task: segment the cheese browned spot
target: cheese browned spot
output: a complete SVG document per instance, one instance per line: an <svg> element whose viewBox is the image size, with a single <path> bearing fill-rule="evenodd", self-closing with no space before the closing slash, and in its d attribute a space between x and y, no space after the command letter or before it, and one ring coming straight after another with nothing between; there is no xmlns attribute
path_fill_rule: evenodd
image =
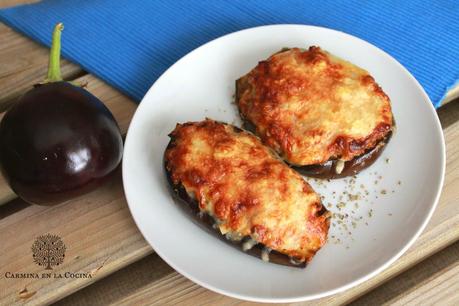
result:
<svg viewBox="0 0 459 306"><path fill-rule="evenodd" d="M322 164L332 159L348 161L363 154L384 139L392 131L393 121L389 98L378 85L368 72L317 47L311 47L305 51L295 48L280 52L259 63L254 69L237 81L236 100L241 116L255 127L262 140L281 155L286 161L295 166L302 166Z"/></svg>
<svg viewBox="0 0 459 306"><path fill-rule="evenodd" d="M171 143L165 153L165 166L173 184L183 186L190 197L196 199L200 210L214 218L221 234L230 237L249 237L256 242L245 240L242 247L248 250L259 242L267 248L261 256L266 260L269 256L269 249L291 257L300 262L308 262L319 249L326 243L329 226L329 214L321 203L320 198L305 181L302 177L276 157L274 152L262 145L261 141L253 135L229 125L209 120L199 122L179 124L171 134Z"/></svg>

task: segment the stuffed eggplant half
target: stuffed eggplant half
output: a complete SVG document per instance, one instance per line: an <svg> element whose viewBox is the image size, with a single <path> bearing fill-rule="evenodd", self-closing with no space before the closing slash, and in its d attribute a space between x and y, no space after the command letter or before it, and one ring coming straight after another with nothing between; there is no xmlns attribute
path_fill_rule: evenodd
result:
<svg viewBox="0 0 459 306"><path fill-rule="evenodd" d="M270 262L297 267L305 267L319 249L326 243L330 220L330 214L321 203L320 198L304 180L301 176L281 161L273 151L263 145L257 136L233 126L208 119L204 121L179 124L169 135L171 139L164 156L165 171L170 185L174 193L193 218L199 223L225 241L245 252Z"/></svg>
<svg viewBox="0 0 459 306"><path fill-rule="evenodd" d="M324 178L335 178L353 175L372 164L380 155L392 134L394 123L389 98L368 72L317 47L311 47L307 50L295 48L283 50L262 61L251 71L236 81L236 103L246 128L259 135L264 143L276 151L285 161L305 175Z"/></svg>

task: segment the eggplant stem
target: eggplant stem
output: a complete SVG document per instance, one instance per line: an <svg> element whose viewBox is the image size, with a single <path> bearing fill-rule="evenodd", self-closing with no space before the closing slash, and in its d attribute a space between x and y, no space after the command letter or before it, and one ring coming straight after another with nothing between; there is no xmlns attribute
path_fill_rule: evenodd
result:
<svg viewBox="0 0 459 306"><path fill-rule="evenodd" d="M48 70L47 78L45 79L44 83L55 82L62 81L63 80L61 76L60 65L61 38L61 33L64 28L63 23L58 23L55 27L52 36L52 42L50 52Z"/></svg>

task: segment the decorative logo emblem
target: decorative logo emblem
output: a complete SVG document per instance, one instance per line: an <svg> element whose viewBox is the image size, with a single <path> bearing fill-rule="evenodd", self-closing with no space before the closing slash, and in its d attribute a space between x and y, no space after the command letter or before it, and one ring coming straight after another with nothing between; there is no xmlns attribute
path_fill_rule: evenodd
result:
<svg viewBox="0 0 459 306"><path fill-rule="evenodd" d="M46 270L52 270L52 266L57 266L63 263L65 255L66 247L64 243L59 236L50 234L38 236L31 248L33 253L33 258L34 262L40 266L44 266Z"/></svg>

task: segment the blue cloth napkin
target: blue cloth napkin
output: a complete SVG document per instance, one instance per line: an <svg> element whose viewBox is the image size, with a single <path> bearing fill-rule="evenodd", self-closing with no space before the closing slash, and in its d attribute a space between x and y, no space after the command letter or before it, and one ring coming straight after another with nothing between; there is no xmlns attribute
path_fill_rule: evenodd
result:
<svg viewBox="0 0 459 306"><path fill-rule="evenodd" d="M144 0L127 1L119 0L93 0L89 1L69 0L46 0L36 4L21 6L0 10L0 20L37 41L49 46L53 26L61 20L66 27L62 40L64 57L76 63L139 102L154 81L171 65L186 53L207 42L224 34L251 27L268 24L285 23L316 25L344 31L368 41L388 52L406 67L421 83L436 107L440 106L446 91L459 80L459 2L453 0L435 1L422 0L418 1L385 0L373 1L318 1L222 0L205 1L201 0L174 1Z"/></svg>

